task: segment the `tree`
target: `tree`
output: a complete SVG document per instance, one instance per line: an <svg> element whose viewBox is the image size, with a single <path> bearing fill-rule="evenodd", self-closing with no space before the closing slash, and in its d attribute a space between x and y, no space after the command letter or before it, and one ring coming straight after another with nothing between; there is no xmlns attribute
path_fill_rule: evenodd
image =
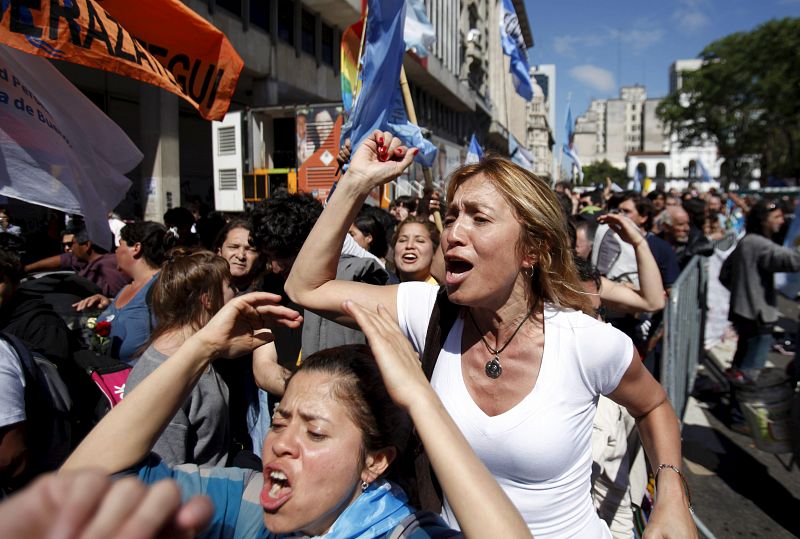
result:
<svg viewBox="0 0 800 539"><path fill-rule="evenodd" d="M732 34L710 44L701 53L702 67L696 71L683 73L681 90L665 98L656 111L667 129L677 135L679 143L684 147L698 144L710 139L714 141L725 161L722 166L724 176L731 180L746 178L753 166L760 166L763 178L770 174L783 177L800 175L800 154L797 147L800 142L800 18L769 21L750 32Z"/></svg>
<svg viewBox="0 0 800 539"><path fill-rule="evenodd" d="M615 167L607 160L605 160L581 167L585 178L585 182L595 184L603 184L606 178L610 178L615 183L624 188L628 180L626 170Z"/></svg>

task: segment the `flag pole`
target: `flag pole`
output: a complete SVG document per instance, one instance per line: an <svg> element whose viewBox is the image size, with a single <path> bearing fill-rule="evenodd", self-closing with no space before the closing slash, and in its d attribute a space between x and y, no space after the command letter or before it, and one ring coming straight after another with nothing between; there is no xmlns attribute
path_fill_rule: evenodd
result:
<svg viewBox="0 0 800 539"><path fill-rule="evenodd" d="M410 123L416 126L418 125L415 109L404 67L401 64L400 77L400 86L407 115ZM428 167L423 167L423 172L425 184L425 190L429 197L433 190L433 182L431 169ZM435 224L440 232L444 229L439 211L433 213Z"/></svg>
<svg viewBox="0 0 800 539"><path fill-rule="evenodd" d="M356 81L356 87L353 94L353 103L355 103L356 98L360 92L362 78L360 76L363 68L362 59L365 42L365 38L367 29L367 23L369 7L368 2L364 10L361 36L360 41L358 55L358 65Z"/></svg>

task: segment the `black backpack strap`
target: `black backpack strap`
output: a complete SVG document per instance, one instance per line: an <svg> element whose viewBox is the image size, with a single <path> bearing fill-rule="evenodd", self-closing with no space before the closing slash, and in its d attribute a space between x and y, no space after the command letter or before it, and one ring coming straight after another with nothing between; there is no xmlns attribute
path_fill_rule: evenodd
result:
<svg viewBox="0 0 800 539"><path fill-rule="evenodd" d="M430 381L439 353L440 353L449 332L458 316L461 306L451 303L447 297L446 289L443 285L438 291L434 307L432 311L426 336L424 350L420 357L423 370Z"/></svg>
<svg viewBox="0 0 800 539"><path fill-rule="evenodd" d="M440 512L442 504L442 490L433 472L421 441L415 431L411 436L408 450L411 470L406 470L406 473L413 475L413 482L402 484L408 495L412 505L421 509L436 513ZM423 352L420 357L421 365L429 381L432 376L437 360L446 339L459 314L460 306L452 303L448 299L445 287L440 287L430 318Z"/></svg>

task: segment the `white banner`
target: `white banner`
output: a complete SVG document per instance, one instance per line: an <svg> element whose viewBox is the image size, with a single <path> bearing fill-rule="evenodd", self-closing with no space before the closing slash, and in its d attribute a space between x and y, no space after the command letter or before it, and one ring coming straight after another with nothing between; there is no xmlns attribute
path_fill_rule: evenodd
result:
<svg viewBox="0 0 800 539"><path fill-rule="evenodd" d="M123 131L63 76L47 60L0 45L0 194L32 203L83 216L92 242L110 250L113 241L106 216L124 197L132 182L123 175L138 164L143 155Z"/></svg>

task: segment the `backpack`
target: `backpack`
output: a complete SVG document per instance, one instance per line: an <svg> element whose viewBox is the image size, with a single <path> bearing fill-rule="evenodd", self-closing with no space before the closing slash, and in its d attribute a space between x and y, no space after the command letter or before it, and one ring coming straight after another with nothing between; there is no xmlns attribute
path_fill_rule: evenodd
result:
<svg viewBox="0 0 800 539"><path fill-rule="evenodd" d="M72 401L69 391L60 374L56 365L37 353L33 353L19 338L1 331L0 336L8 342L17 354L25 379L26 442L30 455L29 474L32 475L57 469L66 459L73 448L73 430Z"/></svg>
<svg viewBox="0 0 800 539"><path fill-rule="evenodd" d="M434 474L422 443L415 431L411 435L406 452L408 459L413 459L413 463L407 464L405 468L407 475L413 475L413 480L402 482L403 487L407 493L412 506L435 513L441 512L442 502L443 497L441 488ZM449 301L445 287L440 287L432 311L426 335L424 350L420 357L422 368L429 382L432 376L439 353L450 330L458 317L461 307Z"/></svg>
<svg viewBox="0 0 800 539"><path fill-rule="evenodd" d="M98 421L112 408L121 402L124 396L126 381L133 368L126 363L90 350L82 350L75 353L73 357L75 363L83 369L90 377L99 390L103 398L95 405L94 422Z"/></svg>

